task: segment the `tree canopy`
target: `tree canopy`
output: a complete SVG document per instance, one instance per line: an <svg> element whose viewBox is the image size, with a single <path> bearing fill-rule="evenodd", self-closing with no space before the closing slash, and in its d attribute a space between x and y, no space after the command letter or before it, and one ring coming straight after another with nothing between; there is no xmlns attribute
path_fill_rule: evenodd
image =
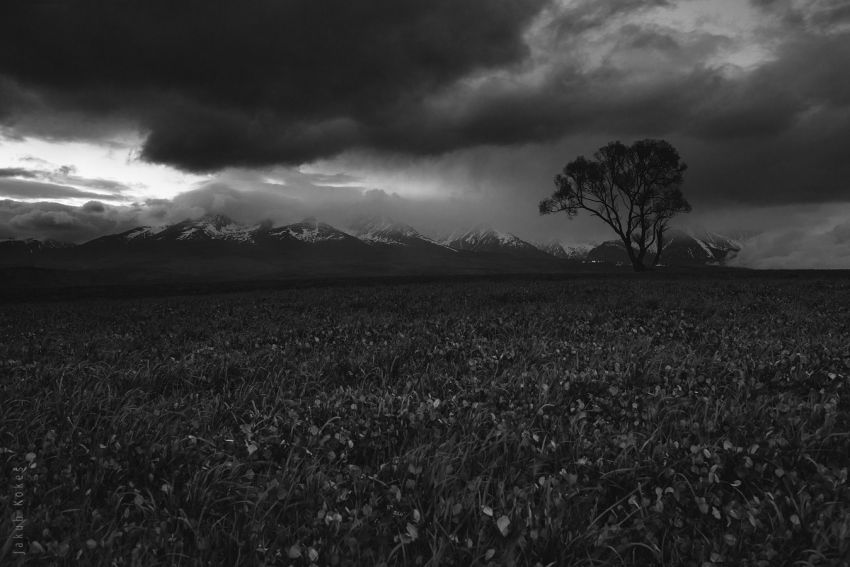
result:
<svg viewBox="0 0 850 567"><path fill-rule="evenodd" d="M623 244L634 269L640 271L646 269L647 254L654 250L652 266L659 264L664 245L664 236L670 221L676 214L690 212L691 207L682 194L683 175L687 167L681 160L678 151L665 140L644 139L627 146L619 141L611 142L595 152L592 160L581 156L567 164L554 180L556 191L548 198L539 203L540 214L564 212L571 218L583 210L600 219L612 228Z"/></svg>

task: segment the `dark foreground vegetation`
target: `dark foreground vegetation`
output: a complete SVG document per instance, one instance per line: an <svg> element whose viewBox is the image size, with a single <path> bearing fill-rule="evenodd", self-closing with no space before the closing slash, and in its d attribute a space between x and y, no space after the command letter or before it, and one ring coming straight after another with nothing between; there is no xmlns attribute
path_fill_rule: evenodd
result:
<svg viewBox="0 0 850 567"><path fill-rule="evenodd" d="M559 281L471 281L272 290L213 295L6 303L0 306L0 461L6 486L0 487L0 564L153 565L846 565L850 554L850 279L715 276L703 278L590 278ZM24 516L25 555L14 555L14 510ZM15 498L16 475L23 476L22 502Z"/></svg>

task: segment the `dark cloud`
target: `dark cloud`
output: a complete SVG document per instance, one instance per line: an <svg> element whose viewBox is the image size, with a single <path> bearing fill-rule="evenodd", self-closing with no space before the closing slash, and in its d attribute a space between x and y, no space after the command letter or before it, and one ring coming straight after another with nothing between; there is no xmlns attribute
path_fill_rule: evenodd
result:
<svg viewBox="0 0 850 567"><path fill-rule="evenodd" d="M670 6L675 3L671 0L621 0L613 2L601 2L594 0L579 0L556 12L548 25L557 35L562 36L572 37L587 31L597 29L620 16L632 15L636 12L650 10L654 8Z"/></svg>
<svg viewBox="0 0 850 567"><path fill-rule="evenodd" d="M35 178L39 176L38 172L30 170L23 168L0 168L0 178L9 177L31 178Z"/></svg>
<svg viewBox="0 0 850 567"><path fill-rule="evenodd" d="M129 207L117 207L101 204L102 210L90 202L81 207L68 206L49 202L27 203L6 199L0 201L0 235L7 237L49 239L79 243L104 234L126 230L137 225L139 211Z"/></svg>
<svg viewBox="0 0 850 567"><path fill-rule="evenodd" d="M75 175L48 175L49 179L59 182L63 182L83 187L114 193L120 193L128 190L129 188L126 184L113 180L98 178L91 178Z"/></svg>
<svg viewBox="0 0 850 567"><path fill-rule="evenodd" d="M777 16L788 26L798 29L803 28L808 28L818 32L832 31L850 22L850 7L845 0L813 0L803 3L797 3L790 0L751 0L752 4L769 14Z"/></svg>
<svg viewBox="0 0 850 567"><path fill-rule="evenodd" d="M105 206L102 202L96 201L88 201L82 206L82 210L86 212L95 213L102 213L106 210Z"/></svg>
<svg viewBox="0 0 850 567"><path fill-rule="evenodd" d="M819 202L848 199L845 179L850 178L850 163L842 148L850 147L850 80L843 69L846 59L837 54L850 54L850 34L792 34L777 50L775 58L748 72L704 65L703 61L728 44L728 38L671 32L631 25L623 29L622 44L631 46L626 52L630 66L622 66L615 55L591 72L565 66L536 88L500 89L498 85L482 85L483 94L475 93L467 113L460 117L463 132L476 143L522 144L531 140L547 142L565 135L631 140L644 137L664 137L673 141L691 167L686 178L686 189L702 206L722 201L761 203ZM588 142L580 153L591 153L597 146ZM653 65L649 69L639 68L643 56ZM645 45L652 55L635 46ZM563 161L576 157L567 153Z"/></svg>
<svg viewBox="0 0 850 567"><path fill-rule="evenodd" d="M23 199L58 199L91 198L110 200L118 199L113 195L106 195L77 189L69 186L50 183L0 177L0 197Z"/></svg>
<svg viewBox="0 0 850 567"><path fill-rule="evenodd" d="M33 210L14 217L10 223L11 227L19 230L28 231L59 231L61 232L70 231L78 228L78 219L67 212L63 211L45 211Z"/></svg>
<svg viewBox="0 0 850 567"><path fill-rule="evenodd" d="M64 165L57 168L52 168L49 163L39 161L29 160L42 167L36 168L28 168L14 167L0 168L0 196L23 198L77 198L96 197L108 200L116 199L117 195L129 189L127 185L113 180L98 178L92 178L76 175L76 168L71 165ZM83 190L90 189L105 191L110 193L106 195ZM22 180L38 180L31 182ZM22 183L16 182L15 178Z"/></svg>
<svg viewBox="0 0 850 567"><path fill-rule="evenodd" d="M369 155L387 169L400 153L431 164L430 174L450 188L455 180L442 166L463 167L474 174L463 179L467 192L490 190L502 199L489 213L505 216L525 199L532 204L551 190L551 177L576 154L588 154L608 140L664 137L676 144L689 166L685 190L695 207L744 204L845 201L850 165L843 148L850 146L850 78L845 69L850 51L847 3L837 0L751 0L764 18L746 37L698 24L691 30L651 16L673 6L688 11L688 0L556 1L544 0L382 0L200 1L128 0L113 2L32 0L2 3L0 19L16 23L0 34L0 121L9 133L94 137L129 124L146 134L142 157L192 170L215 170L230 166L305 163ZM222 208L249 216L268 207L282 216L300 214L306 203L348 201L348 193L332 186L356 184L357 179L300 180L293 174L279 182L225 179L167 203L181 211ZM84 179L71 170L29 179L116 194L127 189L108 180ZM758 45L766 51L745 68L727 61L730 52ZM494 158L481 159L482 147Z"/></svg>
<svg viewBox="0 0 850 567"><path fill-rule="evenodd" d="M19 83L6 76L0 70L0 121L4 122L8 122L12 120L14 111L35 106L35 102L30 94L20 87ZM13 136L12 132L5 132L0 128L0 135Z"/></svg>
<svg viewBox="0 0 850 567"><path fill-rule="evenodd" d="M819 203L850 200L846 182L850 175L850 162L846 158L846 148L850 142L850 109L836 109L801 118L793 127L778 135L759 139L727 139L719 143L709 140L681 140L680 149L685 156L692 156L686 182L690 192L697 196L701 206L711 207L719 203L738 203L751 205Z"/></svg>
<svg viewBox="0 0 850 567"><path fill-rule="evenodd" d="M177 3L160 0L130 0L117 3L93 3L86 0L5 2L0 9L0 20L13 23L0 37L0 75L15 83L18 94L2 104L9 106L43 105L115 117L130 114L151 132L143 154L148 159L175 164L190 169L214 169L226 165L302 162L335 153L352 144L369 145L373 136L380 138L381 122L414 108L423 95L478 69L508 65L522 59L528 50L521 37L527 25L543 6L545 0L506 0L495 3L485 0L371 0L363 3L346 0L256 0L246 4L223 0L193 0Z"/></svg>

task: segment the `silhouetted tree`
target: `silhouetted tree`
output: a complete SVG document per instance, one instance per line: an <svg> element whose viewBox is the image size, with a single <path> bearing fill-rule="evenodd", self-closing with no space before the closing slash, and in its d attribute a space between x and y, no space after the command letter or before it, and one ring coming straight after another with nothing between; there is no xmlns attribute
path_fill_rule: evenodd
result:
<svg viewBox="0 0 850 567"><path fill-rule="evenodd" d="M645 260L648 252L654 247L653 267L659 263L670 219L677 214L690 212L691 207L682 194L681 187L686 166L673 146L664 140L645 139L627 146L618 141L609 143L595 152L592 160L580 156L567 164L554 180L557 189L550 197L540 202L539 207L541 215L565 211L570 219L582 209L601 219L612 228L622 242L636 272L646 269Z"/></svg>

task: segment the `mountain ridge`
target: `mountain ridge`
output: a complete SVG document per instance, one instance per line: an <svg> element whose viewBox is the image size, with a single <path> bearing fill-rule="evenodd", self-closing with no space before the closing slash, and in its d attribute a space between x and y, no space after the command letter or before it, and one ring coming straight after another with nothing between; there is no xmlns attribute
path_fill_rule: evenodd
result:
<svg viewBox="0 0 850 567"><path fill-rule="evenodd" d="M718 266L738 253L743 246L740 241L710 231L700 230L687 230L675 228L668 231L662 244L661 264L690 266L699 265L713 265ZM621 241L612 239L603 242L586 253L585 260L592 262L623 264L629 263L628 255ZM656 246L651 246L648 251L649 259L655 254Z"/></svg>
<svg viewBox="0 0 850 567"><path fill-rule="evenodd" d="M33 239L0 241L0 265L69 270L94 270L126 273L128 278L147 279L182 277L237 278L354 275L517 273L522 272L555 272L594 269L593 264L623 266L628 262L622 244L609 240L594 246L589 244L567 245L557 241L533 244L511 233L498 231L486 225L477 226L439 241L424 235L411 226L383 216L357 218L344 230L312 218L277 226L267 222L253 225L242 224L222 215L209 215L161 226L140 226L121 232L95 238L80 244L42 243ZM707 233L700 238L673 231L664 251L674 265L720 265L740 248L739 243L721 235Z"/></svg>

